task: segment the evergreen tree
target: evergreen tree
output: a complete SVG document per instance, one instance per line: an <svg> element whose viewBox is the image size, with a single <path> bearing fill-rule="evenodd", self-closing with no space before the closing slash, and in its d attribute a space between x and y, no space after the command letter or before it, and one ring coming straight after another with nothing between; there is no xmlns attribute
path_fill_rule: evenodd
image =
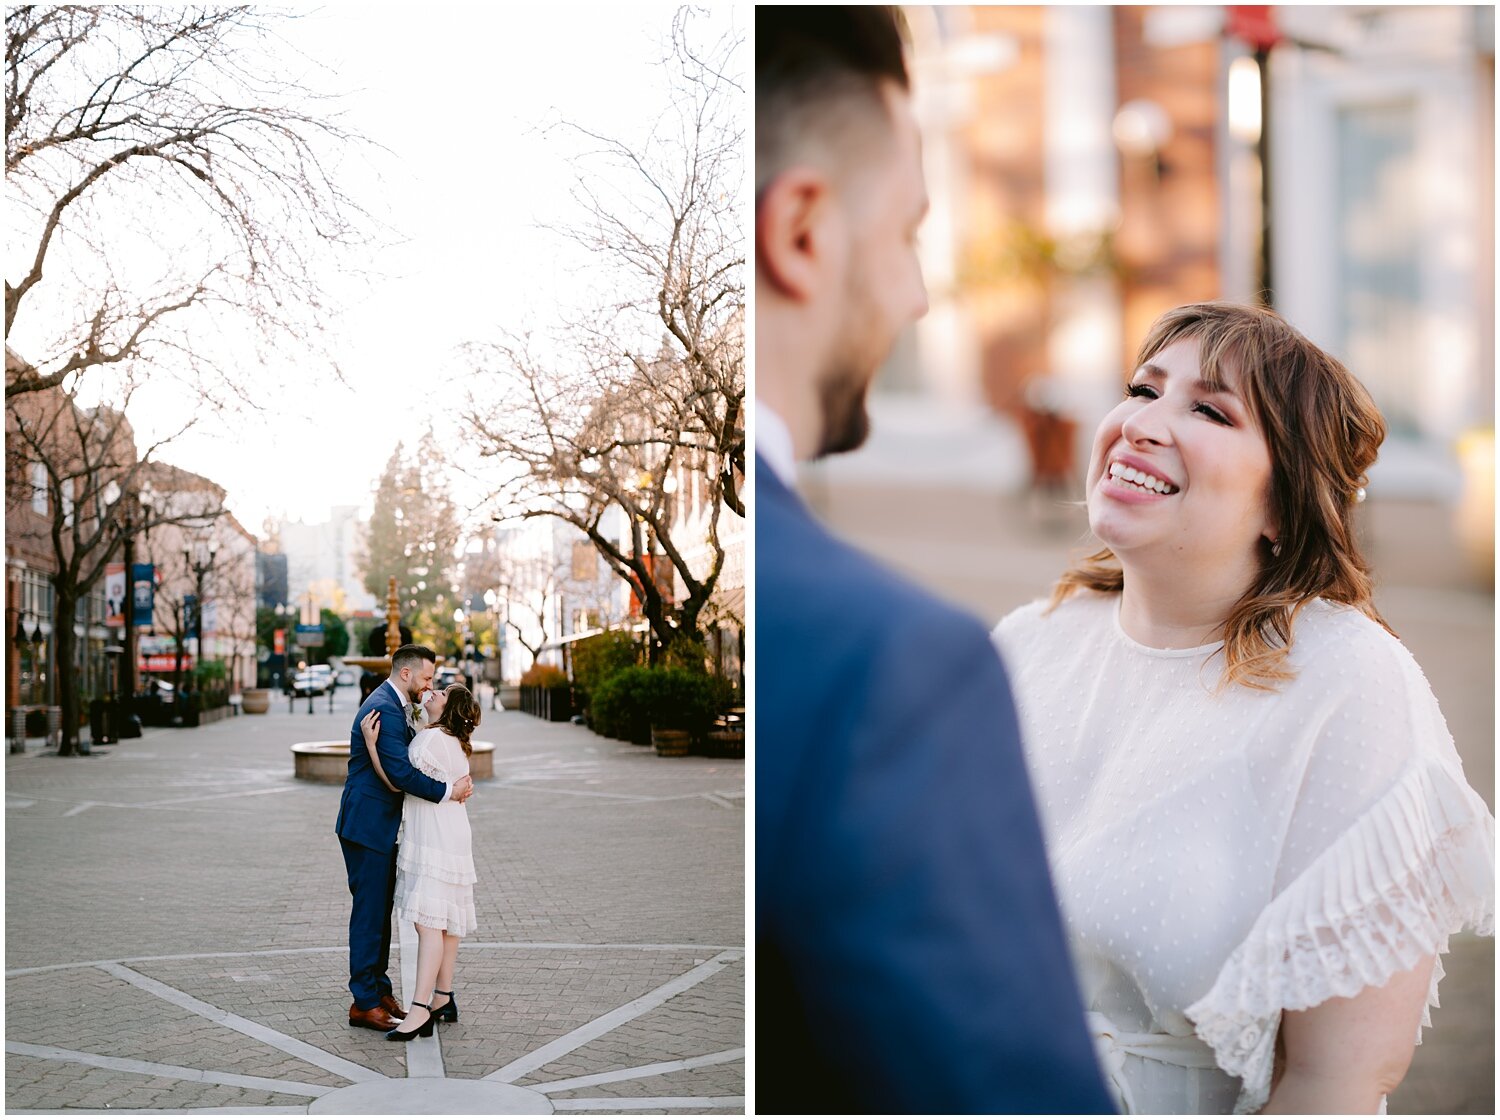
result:
<svg viewBox="0 0 1500 1120"><path fill-rule="evenodd" d="M413 459L406 459L404 446L397 444L376 486L373 511L357 561L362 568L364 586L377 600L377 614L383 610L390 576L396 577L401 614L408 622L420 611L437 611L446 603L450 612L457 565L455 553L460 533L458 513L450 497L442 469L442 457L430 431L422 440Z"/></svg>

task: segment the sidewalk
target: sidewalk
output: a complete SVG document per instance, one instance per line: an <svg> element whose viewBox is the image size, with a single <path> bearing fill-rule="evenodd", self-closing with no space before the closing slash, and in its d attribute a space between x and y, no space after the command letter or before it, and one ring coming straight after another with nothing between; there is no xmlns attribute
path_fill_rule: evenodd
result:
<svg viewBox="0 0 1500 1120"><path fill-rule="evenodd" d="M992 624L1009 611L1047 593L1071 556L1082 555L1088 520L1082 508L943 489L837 483L814 472L803 490L810 504L833 530L926 587ZM1494 810L1495 776L1495 644L1493 587L1483 587L1462 561L1447 508L1433 503L1372 499L1362 510L1361 538L1376 576L1376 604L1422 667L1441 705L1471 783ZM1494 940L1465 934L1455 940L1445 962L1442 1001L1404 1083L1388 1102L1391 1114L1494 1114L1495 1059Z"/></svg>
<svg viewBox="0 0 1500 1120"><path fill-rule="evenodd" d="M282 1112L742 1112L744 1096L744 764L739 761L664 758L576 727L488 709L476 737L495 742L495 780L479 782L471 802L480 928L460 950L456 989L461 1018L429 1039L401 1045L346 1024L348 891L333 825L341 787L292 780L292 742L347 738L357 696L344 690L330 716L326 697L289 715L283 701L267 716L242 716L194 730L149 729L144 736L71 760L35 751L7 757L6 1110ZM416 944L408 926L391 963L400 998L409 999Z"/></svg>

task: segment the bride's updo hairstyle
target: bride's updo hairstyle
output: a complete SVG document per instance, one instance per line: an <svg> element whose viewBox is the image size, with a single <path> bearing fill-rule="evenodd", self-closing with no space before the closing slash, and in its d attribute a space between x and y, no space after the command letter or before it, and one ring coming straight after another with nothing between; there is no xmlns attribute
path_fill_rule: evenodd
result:
<svg viewBox="0 0 1500 1120"><path fill-rule="evenodd" d="M1339 361L1319 348L1272 310L1227 302L1204 302L1167 311L1153 325L1139 349L1135 369L1178 340L1197 339L1202 378L1216 384L1226 368L1238 374L1238 387L1267 445L1271 463L1269 504L1278 533L1276 550L1262 537L1259 576L1227 616L1223 640L1225 667L1221 683L1270 690L1295 675L1284 666L1298 612L1316 597L1349 605L1391 630L1373 605L1370 570L1359 549L1353 521L1353 510L1387 428L1369 393ZM1080 588L1119 593L1125 580L1118 560L1107 547L1068 569L1054 587L1053 608Z"/></svg>
<svg viewBox="0 0 1500 1120"><path fill-rule="evenodd" d="M470 736L479 723L482 710L475 696L466 686L455 684L447 689L444 709L434 725L444 729L458 739L466 756L472 755Z"/></svg>

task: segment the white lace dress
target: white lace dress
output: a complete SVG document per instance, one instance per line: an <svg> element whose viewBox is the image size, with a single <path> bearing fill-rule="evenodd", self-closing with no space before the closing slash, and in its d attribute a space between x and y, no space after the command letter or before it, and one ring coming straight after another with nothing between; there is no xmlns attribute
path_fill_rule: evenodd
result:
<svg viewBox="0 0 1500 1120"><path fill-rule="evenodd" d="M1363 614L1318 600L1297 619L1290 661L1298 676L1273 694L1236 686L1214 695L1223 664L1215 646L1163 651L1134 643L1118 625L1118 597L1080 592L1045 617L1040 602L1017 610L1000 622L994 635L1012 679L1053 872L1101 1065L1124 1111L1161 1114L1251 1112L1267 1102L1280 1015L1381 984L1430 953L1447 951L1449 937L1464 927L1494 932L1494 819L1468 782L1430 686L1405 647ZM1432 979L1429 1003L1435 1007L1441 962Z"/></svg>
<svg viewBox="0 0 1500 1120"><path fill-rule="evenodd" d="M398 844L395 904L397 918L462 936L470 934L477 926L472 885L476 882L470 826L464 804L452 801L436 803L408 794L404 799L402 823ZM469 773L468 761L458 740L439 728L419 730L407 749L412 765L433 779L450 783Z"/></svg>

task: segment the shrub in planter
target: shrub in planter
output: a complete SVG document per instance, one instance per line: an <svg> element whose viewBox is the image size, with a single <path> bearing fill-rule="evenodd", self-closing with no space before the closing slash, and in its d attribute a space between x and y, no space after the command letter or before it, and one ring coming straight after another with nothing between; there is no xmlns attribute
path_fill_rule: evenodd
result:
<svg viewBox="0 0 1500 1120"><path fill-rule="evenodd" d="M595 691L605 679L624 669L639 665L641 657L641 647L638 638L629 632L615 630L592 636L576 643L572 652L573 690L576 703L588 711L592 725L591 700Z"/></svg>
<svg viewBox="0 0 1500 1120"><path fill-rule="evenodd" d="M555 721L565 720L571 718L571 687L567 674L555 665L535 664L521 676L521 705L523 711L538 717Z"/></svg>
<svg viewBox="0 0 1500 1120"><path fill-rule="evenodd" d="M609 675L596 685L590 702L594 729L601 735L638 742L649 742L650 726L647 702L652 683L653 671L643 666L630 666Z"/></svg>
<svg viewBox="0 0 1500 1120"><path fill-rule="evenodd" d="M716 698L712 678L690 669L670 668L655 670L647 697L648 715L652 726L686 731L697 737L705 732L716 714Z"/></svg>
<svg viewBox="0 0 1500 1120"><path fill-rule="evenodd" d="M550 687L568 683L568 676L559 667L548 664L534 664L523 673L520 682L523 687L528 686Z"/></svg>

